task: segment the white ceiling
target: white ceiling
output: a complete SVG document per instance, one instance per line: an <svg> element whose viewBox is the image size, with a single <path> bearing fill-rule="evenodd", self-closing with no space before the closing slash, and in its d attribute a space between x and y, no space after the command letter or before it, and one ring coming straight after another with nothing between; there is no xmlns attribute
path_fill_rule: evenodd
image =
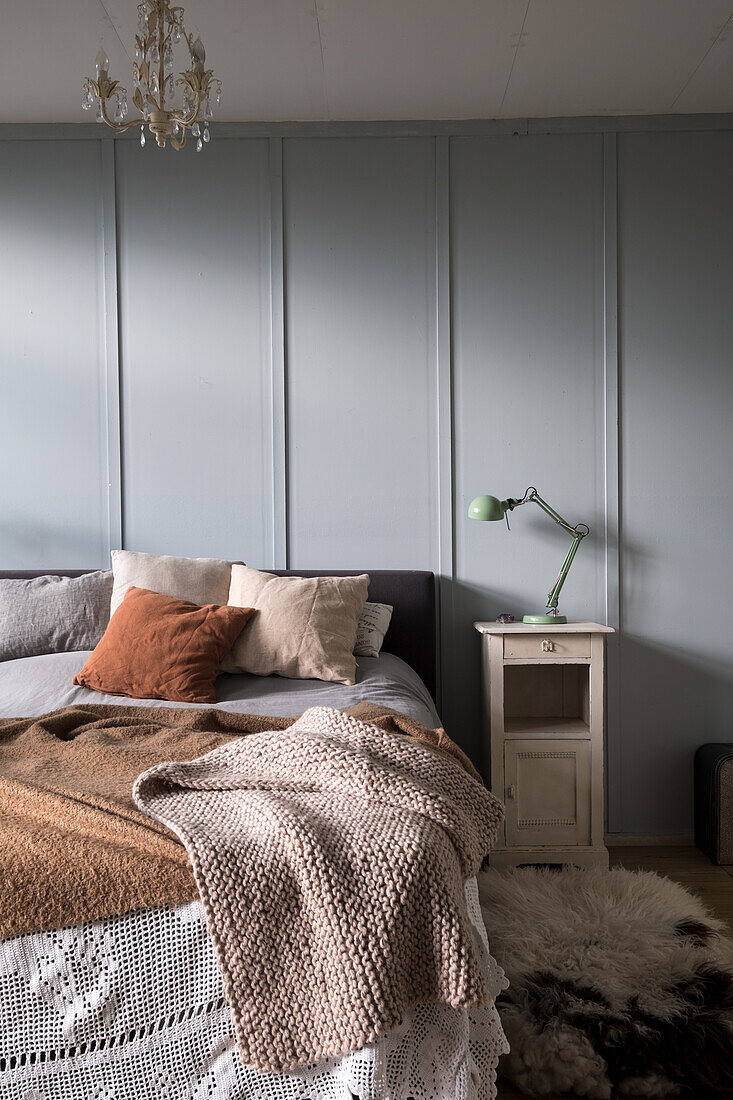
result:
<svg viewBox="0 0 733 1100"><path fill-rule="evenodd" d="M439 119L707 112L733 112L733 0L191 0L184 3L188 28L198 28L207 48L207 61L225 84L219 119L244 121ZM101 41L111 58L111 75L130 87L137 0L2 0L2 29L0 43L0 122L89 121L80 108L81 78L93 71L93 60Z"/></svg>

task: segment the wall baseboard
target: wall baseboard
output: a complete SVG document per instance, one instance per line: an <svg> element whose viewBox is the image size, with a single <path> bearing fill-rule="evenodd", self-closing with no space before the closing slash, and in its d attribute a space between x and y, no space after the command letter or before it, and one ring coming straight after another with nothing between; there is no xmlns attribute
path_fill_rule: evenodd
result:
<svg viewBox="0 0 733 1100"><path fill-rule="evenodd" d="M694 847L694 837L690 834L685 834L662 836L636 836L620 834L606 834L605 839L606 846L619 847L625 846L686 847Z"/></svg>

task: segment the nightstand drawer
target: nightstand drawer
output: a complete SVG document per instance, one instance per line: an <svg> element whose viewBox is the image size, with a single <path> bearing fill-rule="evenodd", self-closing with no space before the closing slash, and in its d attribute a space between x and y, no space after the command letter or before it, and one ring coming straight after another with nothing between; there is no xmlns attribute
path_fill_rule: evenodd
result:
<svg viewBox="0 0 733 1100"><path fill-rule="evenodd" d="M536 633L508 633L504 635L504 660L521 659L543 659L590 658L591 650L590 633L547 633L540 631Z"/></svg>

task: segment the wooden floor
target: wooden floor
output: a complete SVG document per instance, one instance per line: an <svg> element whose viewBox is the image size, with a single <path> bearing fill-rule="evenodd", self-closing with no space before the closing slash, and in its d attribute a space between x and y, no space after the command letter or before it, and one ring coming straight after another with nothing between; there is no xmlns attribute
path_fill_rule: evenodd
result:
<svg viewBox="0 0 733 1100"><path fill-rule="evenodd" d="M621 866L631 869L653 870L672 879L700 896L714 915L727 923L733 936L733 866L723 867L715 866L699 849L691 847L619 846L609 848L612 866ZM498 1093L499 1100L519 1100L523 1095L507 1084L500 1082ZM566 1097L548 1096L544 1100L566 1100Z"/></svg>

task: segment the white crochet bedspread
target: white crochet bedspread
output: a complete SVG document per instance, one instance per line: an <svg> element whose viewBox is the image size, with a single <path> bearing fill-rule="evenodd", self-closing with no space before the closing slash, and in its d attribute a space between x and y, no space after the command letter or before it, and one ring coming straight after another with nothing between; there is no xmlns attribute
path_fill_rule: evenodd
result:
<svg viewBox="0 0 733 1100"><path fill-rule="evenodd" d="M63 930L22 936L0 942L0 1098L7 1100L354 1100L494 1100L497 1059L509 1049L495 1007L459 1011L440 1004L417 1005L403 1025L375 1045L292 1074L259 1074L240 1062L220 974L199 901L175 907L144 911ZM465 883L469 914L493 999L507 984L504 974L491 957L479 905L475 878Z"/></svg>

